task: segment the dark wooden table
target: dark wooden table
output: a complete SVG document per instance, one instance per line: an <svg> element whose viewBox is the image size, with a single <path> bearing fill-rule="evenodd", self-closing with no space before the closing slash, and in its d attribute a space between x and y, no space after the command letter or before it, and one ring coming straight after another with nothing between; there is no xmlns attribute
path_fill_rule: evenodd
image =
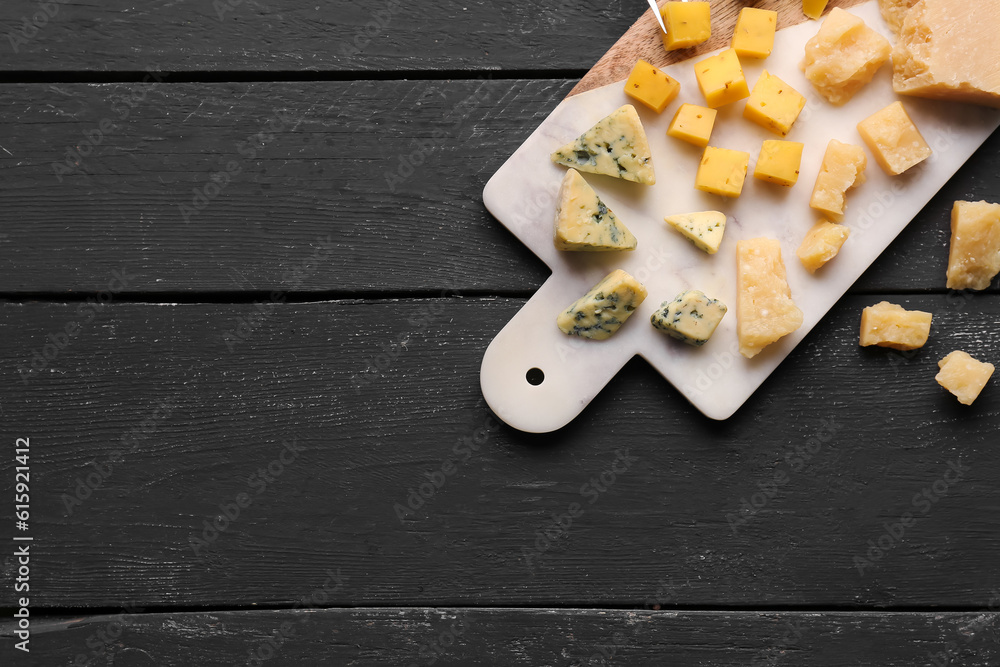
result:
<svg viewBox="0 0 1000 667"><path fill-rule="evenodd" d="M3 557L3 664L28 665L946 665L1000 665L1000 393L996 378L974 407L963 407L934 383L937 360L956 346L996 362L1000 291L954 294L944 290L949 212L954 199L1000 199L1000 135L995 133L744 407L726 423L705 419L642 360L633 360L576 421L558 433L534 437L499 424L481 399L478 366L488 342L543 281L548 271L484 210L480 195L486 180L646 6L641 0L380 2L245 0L72 3L4 0L0 14L0 313ZM860 309L882 299L935 312L931 343L913 355L857 347ZM30 517L23 532L15 525L16 448L29 438ZM22 596L30 610L30 654L14 649Z"/></svg>

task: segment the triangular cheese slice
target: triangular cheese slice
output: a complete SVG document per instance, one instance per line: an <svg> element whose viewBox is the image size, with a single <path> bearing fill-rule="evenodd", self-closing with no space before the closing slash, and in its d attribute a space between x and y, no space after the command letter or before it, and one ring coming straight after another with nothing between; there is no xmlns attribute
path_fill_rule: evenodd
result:
<svg viewBox="0 0 1000 667"><path fill-rule="evenodd" d="M690 240L700 249L709 254L715 254L718 250L723 238L726 224L726 214L715 211L701 212L675 215L666 217L666 222Z"/></svg>
<svg viewBox="0 0 1000 667"><path fill-rule="evenodd" d="M635 108L626 104L599 122L577 139L554 152L551 156L552 161L584 172L605 175L647 185L655 184L651 154L646 136Z"/></svg>
<svg viewBox="0 0 1000 667"><path fill-rule="evenodd" d="M637 242L635 237L604 203L593 189L575 169L570 169L564 178L559 194L555 223L555 245L559 250L572 251L614 251L635 249Z"/></svg>

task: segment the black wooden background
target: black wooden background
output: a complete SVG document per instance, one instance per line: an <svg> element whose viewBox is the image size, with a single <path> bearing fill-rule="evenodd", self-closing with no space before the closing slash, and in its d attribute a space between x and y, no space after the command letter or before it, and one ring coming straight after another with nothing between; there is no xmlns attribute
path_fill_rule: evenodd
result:
<svg viewBox="0 0 1000 667"><path fill-rule="evenodd" d="M943 285L953 200L1000 199L1000 135L995 133L744 407L726 423L705 419L641 359L632 361L573 424L554 434L533 437L499 424L482 401L477 371L486 345L546 277L547 270L483 209L480 193L487 179L647 6L641 0L376 2L257 0L102 2L4 0L0 8L0 314L3 557L3 663L21 665L978 665L1000 665L1000 395L996 379L973 407L963 407L934 383L937 360L956 347L996 361L1000 290L950 294ZM935 312L932 341L917 354L863 349L855 344L860 310L883 299ZM30 528L14 528L15 441L30 437ZM30 593L18 593L14 534L31 536ZM13 614L22 595L30 596L31 653L17 651ZM628 457L628 471L594 485L620 455ZM413 510L407 500L426 483L434 495ZM584 510L565 527L572 502Z"/></svg>

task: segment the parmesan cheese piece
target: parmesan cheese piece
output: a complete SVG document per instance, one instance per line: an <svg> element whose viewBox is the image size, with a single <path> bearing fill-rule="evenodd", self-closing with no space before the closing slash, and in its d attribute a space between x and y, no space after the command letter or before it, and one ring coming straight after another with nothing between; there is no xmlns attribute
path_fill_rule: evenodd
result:
<svg viewBox="0 0 1000 667"><path fill-rule="evenodd" d="M605 204L593 189L575 169L570 169L564 178L559 194L555 223L554 243L558 249L568 251L605 251L634 250L637 244L636 238Z"/></svg>
<svg viewBox="0 0 1000 667"><path fill-rule="evenodd" d="M867 165L867 159L861 147L843 143L836 140L831 140L826 150L810 201L810 206L836 222L842 220L846 205L846 191L865 182L866 178L864 173Z"/></svg>
<svg viewBox="0 0 1000 667"><path fill-rule="evenodd" d="M635 108L630 105L625 105L600 121L575 140L555 151L551 156L553 162L574 168L583 172L605 175L647 185L655 184L651 153L646 136Z"/></svg>
<svg viewBox="0 0 1000 667"><path fill-rule="evenodd" d="M747 358L752 358L761 352L765 347L798 329L803 324L803 313L793 302L787 281L785 265L782 260L780 244L777 240L766 238L740 240L737 244L737 327L740 353Z"/></svg>
<svg viewBox="0 0 1000 667"><path fill-rule="evenodd" d="M896 44L892 52L894 74L893 86L897 93L916 96L968 102L1000 108L1000 58L997 54L997 36L1000 31L1000 0L974 0L966 3L955 0L882 0L882 11L892 17L891 26L902 15Z"/></svg>
<svg viewBox="0 0 1000 667"><path fill-rule="evenodd" d="M928 340L932 321L932 314L924 311L909 311L896 304L883 301L863 310L861 321L860 346L880 346L904 351L922 348Z"/></svg>
<svg viewBox="0 0 1000 667"><path fill-rule="evenodd" d="M858 124L857 130L874 155L877 162L886 173L893 176L902 173L931 156L932 150L910 118L900 101L896 101Z"/></svg>
<svg viewBox="0 0 1000 667"><path fill-rule="evenodd" d="M950 353L939 361L939 372L935 378L938 383L957 397L961 404L970 405L975 401L995 371L995 365L979 361L964 351L957 350Z"/></svg>
<svg viewBox="0 0 1000 667"><path fill-rule="evenodd" d="M880 10L884 19L894 33L898 36L904 20L910 8L918 2L918 0L879 0Z"/></svg>
<svg viewBox="0 0 1000 667"><path fill-rule="evenodd" d="M837 255L850 234L850 228L824 220L820 220L810 230L797 251L797 255L803 265L810 273L814 273Z"/></svg>
<svg viewBox="0 0 1000 667"><path fill-rule="evenodd" d="M1000 205L983 201L977 202L956 201L953 207L951 222L951 243L947 276L947 288L956 290L967 289L981 290L988 288L992 280L1000 271Z"/></svg>
<svg viewBox="0 0 1000 667"><path fill-rule="evenodd" d="M890 43L878 33L868 27L860 18L835 6L823 22L817 34L806 43L805 57L800 66L807 78L822 95L832 104L839 105L846 103L865 85L872 80L873 76L889 57L892 49Z"/></svg>

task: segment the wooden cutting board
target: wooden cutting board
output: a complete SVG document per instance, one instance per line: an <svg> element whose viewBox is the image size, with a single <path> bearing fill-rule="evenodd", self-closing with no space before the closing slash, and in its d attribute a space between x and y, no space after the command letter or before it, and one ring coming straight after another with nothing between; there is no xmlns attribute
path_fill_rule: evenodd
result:
<svg viewBox="0 0 1000 667"><path fill-rule="evenodd" d="M706 43L690 48L668 52L664 50L660 36L661 30L652 10L647 10L599 61L588 72L570 92L569 97L627 78L632 67L639 57L660 68L727 46L731 39L740 10L745 6L778 11L778 30L810 20L802 13L802 0L765 0L758 2L741 2L737 0L711 0L712 36ZM866 0L831 0L823 16L834 7L848 8Z"/></svg>

